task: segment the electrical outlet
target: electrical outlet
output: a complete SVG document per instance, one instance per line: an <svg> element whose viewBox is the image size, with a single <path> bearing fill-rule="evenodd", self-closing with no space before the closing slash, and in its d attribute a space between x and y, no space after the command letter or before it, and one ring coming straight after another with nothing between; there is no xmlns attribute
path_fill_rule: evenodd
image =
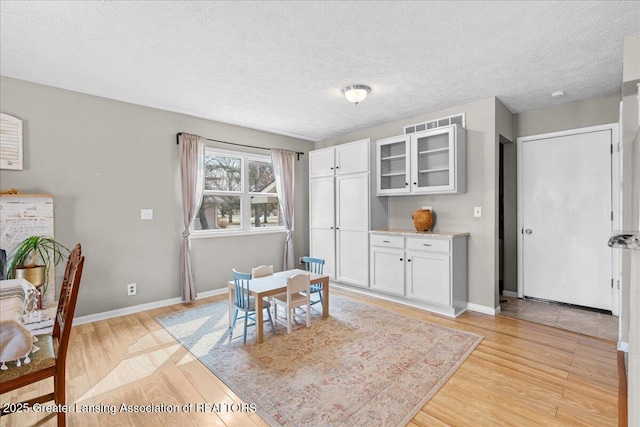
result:
<svg viewBox="0 0 640 427"><path fill-rule="evenodd" d="M299 264L303 264L304 262L303 261L303 257L299 257Z"/></svg>
<svg viewBox="0 0 640 427"><path fill-rule="evenodd" d="M137 284L135 283L131 283L127 285L127 296L132 296L137 295Z"/></svg>
<svg viewBox="0 0 640 427"><path fill-rule="evenodd" d="M477 206L475 207L474 208L474 217L478 218L482 217L482 208L478 206Z"/></svg>

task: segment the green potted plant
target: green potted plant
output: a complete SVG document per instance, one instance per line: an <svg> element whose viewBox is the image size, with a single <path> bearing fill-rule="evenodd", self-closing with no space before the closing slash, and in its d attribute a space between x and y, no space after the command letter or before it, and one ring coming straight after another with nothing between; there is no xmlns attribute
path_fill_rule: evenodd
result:
<svg viewBox="0 0 640 427"><path fill-rule="evenodd" d="M64 246L48 236L32 236L27 238L17 245L11 252L9 257L7 278L11 279L16 278L24 278L38 288L43 285L42 296L46 293L48 282L49 274L53 267L68 256L70 251Z"/></svg>

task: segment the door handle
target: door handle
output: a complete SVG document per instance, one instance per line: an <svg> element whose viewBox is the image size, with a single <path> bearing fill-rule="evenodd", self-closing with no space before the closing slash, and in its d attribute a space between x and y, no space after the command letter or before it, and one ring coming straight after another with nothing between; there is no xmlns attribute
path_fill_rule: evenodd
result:
<svg viewBox="0 0 640 427"><path fill-rule="evenodd" d="M534 232L530 229L526 229L525 232L525 234L530 235Z"/></svg>

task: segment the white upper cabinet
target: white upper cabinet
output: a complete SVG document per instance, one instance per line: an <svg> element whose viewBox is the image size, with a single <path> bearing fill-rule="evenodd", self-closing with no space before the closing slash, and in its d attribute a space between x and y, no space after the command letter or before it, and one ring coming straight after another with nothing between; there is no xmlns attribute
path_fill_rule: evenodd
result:
<svg viewBox="0 0 640 427"><path fill-rule="evenodd" d="M335 148L328 148L326 149L317 150L309 152L309 177L312 178L326 176L332 176L336 173L334 172L335 164Z"/></svg>
<svg viewBox="0 0 640 427"><path fill-rule="evenodd" d="M377 195L428 194L461 194L466 192L466 130L456 125L449 125L440 128L419 132L378 141L377 146L378 182ZM406 149L402 154L402 147Z"/></svg>
<svg viewBox="0 0 640 427"><path fill-rule="evenodd" d="M312 151L309 154L310 158L309 165L309 177L312 178L327 176L339 175L369 171L369 140L362 140L354 142Z"/></svg>
<svg viewBox="0 0 640 427"><path fill-rule="evenodd" d="M376 153L378 161L377 186L377 195L383 195L409 193L410 189L410 157L409 153L410 143L410 139L409 135L402 135L399 136L376 141Z"/></svg>
<svg viewBox="0 0 640 427"><path fill-rule="evenodd" d="M339 175L354 173L365 172L369 172L369 140L363 140L341 145L335 147L336 170L336 174Z"/></svg>

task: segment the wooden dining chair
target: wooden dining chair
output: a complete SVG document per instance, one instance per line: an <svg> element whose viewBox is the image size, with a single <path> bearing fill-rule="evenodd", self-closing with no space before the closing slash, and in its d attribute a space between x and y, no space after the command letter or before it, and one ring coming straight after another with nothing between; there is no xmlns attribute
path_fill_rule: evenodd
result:
<svg viewBox="0 0 640 427"><path fill-rule="evenodd" d="M229 339L233 339L233 332L240 312L244 313L244 335L243 342L246 343L247 331L248 326L256 326L255 314L256 310L255 305L255 298L250 295L250 285L251 275L246 273L239 272L233 269L234 283L234 316L230 331ZM271 303L268 301L263 301L263 309L266 309L268 317L264 322L268 321L271 325L273 333L275 334L275 329L270 310ZM253 320L253 324L249 324L249 320Z"/></svg>
<svg viewBox="0 0 640 427"><path fill-rule="evenodd" d="M3 407L1 415L5 415L14 411L4 409L26 407L26 405L30 408L36 403L42 403L52 400L58 405L66 405L65 374L65 369L67 350L84 262L81 245L77 244L71 252L68 259L60 292L60 296L54 322L52 335L37 335L37 345L40 349L32 354L30 363L8 369L0 372L0 394L4 394L14 390L53 376L54 389L52 393L36 397L17 405L9 405L9 408ZM66 426L66 415L65 411L58 411L57 416L57 423L59 427Z"/></svg>
<svg viewBox="0 0 640 427"><path fill-rule="evenodd" d="M268 276L273 274L274 272L273 265L262 265L252 269L251 277L254 278L258 278Z"/></svg>
<svg viewBox="0 0 640 427"><path fill-rule="evenodd" d="M283 294L274 295L273 300L276 306L275 315L274 317L277 322L277 306L281 305L285 306L287 317L286 316L287 333L290 334L292 329L292 321L295 314L295 308L306 306L306 326L310 327L310 283L309 274L297 274L287 279L287 292Z"/></svg>
<svg viewBox="0 0 640 427"><path fill-rule="evenodd" d="M324 259L317 258L305 256L306 257L302 257L302 261L305 265L306 271L313 273L319 274L323 274L323 268L325 263ZM311 294L318 293L319 298L315 300L311 300L311 306L322 302L323 299L322 294L322 283L310 285L310 290Z"/></svg>

